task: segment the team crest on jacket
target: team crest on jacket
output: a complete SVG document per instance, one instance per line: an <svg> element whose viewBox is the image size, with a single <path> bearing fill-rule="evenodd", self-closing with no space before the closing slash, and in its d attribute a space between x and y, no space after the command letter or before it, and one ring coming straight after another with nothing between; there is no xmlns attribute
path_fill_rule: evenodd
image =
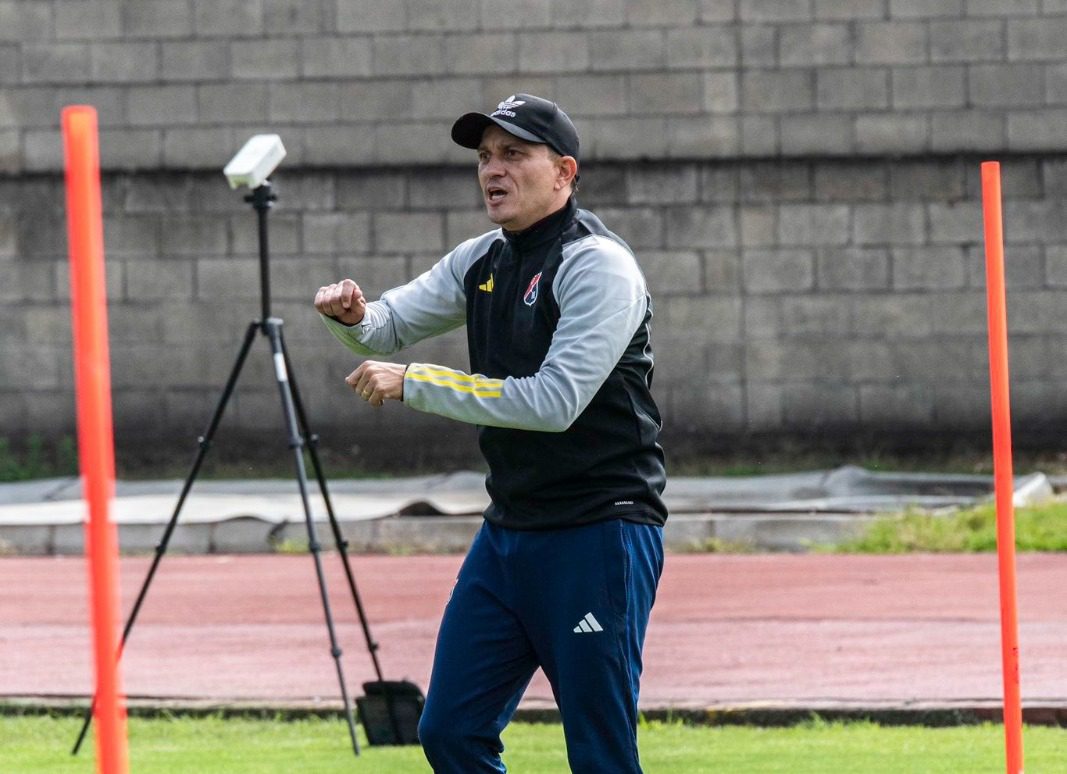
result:
<svg viewBox="0 0 1067 774"><path fill-rule="evenodd" d="M538 296L539 281L541 277L541 273L539 271L531 280L527 288L523 297L524 303L528 306L532 306L535 302Z"/></svg>

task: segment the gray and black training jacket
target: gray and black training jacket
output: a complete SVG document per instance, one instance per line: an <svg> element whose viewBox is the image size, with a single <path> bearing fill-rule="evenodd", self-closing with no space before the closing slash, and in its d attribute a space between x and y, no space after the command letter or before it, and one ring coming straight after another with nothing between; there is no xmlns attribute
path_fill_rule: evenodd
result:
<svg viewBox="0 0 1067 774"><path fill-rule="evenodd" d="M350 327L324 315L329 330L352 351L362 355L386 355L466 323L471 373L419 362L408 365L404 380L403 402L415 409L479 425L479 443L490 469L486 485L492 501L484 516L489 522L516 529L548 529L616 518L662 525L667 515L661 496L665 481L663 454L658 442L661 419L650 392L653 368L650 340L651 302L642 273L630 248L590 212L578 209L573 196L566 207L526 230L515 234L498 229L460 244L423 275L369 303L363 321Z"/></svg>

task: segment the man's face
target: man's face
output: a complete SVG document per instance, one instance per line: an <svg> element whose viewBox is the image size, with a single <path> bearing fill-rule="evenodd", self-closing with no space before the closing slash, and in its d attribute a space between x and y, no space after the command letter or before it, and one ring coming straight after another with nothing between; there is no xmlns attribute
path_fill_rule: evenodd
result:
<svg viewBox="0 0 1067 774"><path fill-rule="evenodd" d="M561 182L560 169L560 157L551 153L547 145L526 142L496 126L490 126L485 130L478 151L478 176L488 215L491 221L510 231L521 231L560 208L569 196L569 182Z"/></svg>

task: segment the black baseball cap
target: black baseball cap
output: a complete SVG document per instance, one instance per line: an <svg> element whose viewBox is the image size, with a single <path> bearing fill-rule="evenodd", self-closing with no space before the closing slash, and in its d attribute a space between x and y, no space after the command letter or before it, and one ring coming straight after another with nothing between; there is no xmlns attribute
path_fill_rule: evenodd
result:
<svg viewBox="0 0 1067 774"><path fill-rule="evenodd" d="M579 139L577 131L567 114L555 103L543 98L519 92L499 103L495 111L488 114L473 112L462 115L452 126L451 137L459 145L473 149L479 148L485 129L491 125L496 125L513 135L529 142L544 144L561 155L579 159Z"/></svg>

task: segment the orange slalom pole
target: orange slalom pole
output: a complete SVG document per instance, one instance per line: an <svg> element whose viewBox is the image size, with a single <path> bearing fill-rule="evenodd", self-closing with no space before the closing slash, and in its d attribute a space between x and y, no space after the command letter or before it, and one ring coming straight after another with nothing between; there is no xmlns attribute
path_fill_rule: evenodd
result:
<svg viewBox="0 0 1067 774"><path fill-rule="evenodd" d="M987 286L992 424L1001 624L1002 664L1004 694L1003 715L1006 743L1006 770L1008 774L1023 774L1022 720L1017 609L1014 513L1006 300L1004 269L1000 166L998 162L982 162L981 169Z"/></svg>
<svg viewBox="0 0 1067 774"><path fill-rule="evenodd" d="M61 111L66 173L66 190L77 407L78 442L81 477L89 515L86 531L96 685L97 771L103 774L127 774L128 766L125 701L122 694L120 669L116 656L119 644L117 625L119 618L117 532L108 515L114 492L114 455L108 335L97 112L91 106L68 106Z"/></svg>

